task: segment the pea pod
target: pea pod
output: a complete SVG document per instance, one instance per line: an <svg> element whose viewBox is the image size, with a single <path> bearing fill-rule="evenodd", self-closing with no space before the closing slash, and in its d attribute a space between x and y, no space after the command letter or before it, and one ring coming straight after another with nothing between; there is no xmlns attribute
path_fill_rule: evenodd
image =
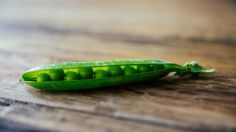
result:
<svg viewBox="0 0 236 132"><path fill-rule="evenodd" d="M105 87L121 85L147 81L160 78L165 76L169 74L170 72L174 72L176 76L183 76L188 74L192 75L208 73L214 73L214 69L206 69L194 61L189 62L184 65L180 65L166 61L159 60L137 59L132 59L128 60L120 60L106 61L84 62L69 62L58 64L52 64L38 67L30 70L23 73L19 80L35 88L46 90L73 90L88 89ZM60 78L55 80L55 71L59 71L61 72L56 72ZM85 78L81 77L80 73L87 76ZM89 76L86 75L85 71L89 71ZM113 71L117 69L117 72ZM73 79L67 79L71 77ZM88 69L90 70L83 70Z"/></svg>

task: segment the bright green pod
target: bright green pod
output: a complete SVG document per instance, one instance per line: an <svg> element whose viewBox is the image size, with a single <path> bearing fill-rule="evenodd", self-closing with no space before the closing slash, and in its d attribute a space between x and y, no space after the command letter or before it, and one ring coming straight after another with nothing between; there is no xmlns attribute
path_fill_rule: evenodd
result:
<svg viewBox="0 0 236 132"><path fill-rule="evenodd" d="M124 72L120 66L109 66L108 69L109 74L112 76L119 76L124 74Z"/></svg>
<svg viewBox="0 0 236 132"><path fill-rule="evenodd" d="M171 72L173 72L178 76L183 76L187 74L193 75L200 74L207 74L214 73L214 69L207 69L201 66L197 63L195 61L189 62L183 65L180 65L165 61L157 60L133 59L129 60L122 60L106 61L84 62L69 62L58 64L52 64L38 67L31 70L27 71L21 75L20 81L21 81L35 88L46 90L73 90L88 89L105 87L109 87L128 84L135 83L156 79L158 79ZM124 73L120 75L112 76L108 76L108 69L112 66L117 66L122 67ZM158 69L154 70L155 69L145 72L137 72L136 68L137 69L139 65L148 65L153 67L155 65L162 65L163 68ZM82 77L74 81L76 75L64 75L64 73L73 72L77 72L77 70ZM97 73L92 71L99 71L99 78ZM69 77L71 79L65 79ZM49 76L45 75L48 74Z"/></svg>
<svg viewBox="0 0 236 132"><path fill-rule="evenodd" d="M105 78L109 77L109 73L107 71L103 70L96 70L95 73L95 77L96 79Z"/></svg>
<svg viewBox="0 0 236 132"><path fill-rule="evenodd" d="M150 67L154 70L158 70L166 68L163 66L165 65L156 64L154 65L153 65Z"/></svg>
<svg viewBox="0 0 236 132"><path fill-rule="evenodd" d="M52 69L49 71L49 75L52 81L54 81L63 80L65 76L65 74L63 70L64 69Z"/></svg>
<svg viewBox="0 0 236 132"><path fill-rule="evenodd" d="M78 73L71 71L66 73L65 80L69 81L73 80L77 80L81 78L80 77Z"/></svg>
<svg viewBox="0 0 236 132"><path fill-rule="evenodd" d="M157 70L165 69L164 65L156 64L155 64L151 66L152 70L156 71ZM170 72L168 70L164 70L166 71L162 73L163 74L159 76L162 77L163 77L169 74Z"/></svg>

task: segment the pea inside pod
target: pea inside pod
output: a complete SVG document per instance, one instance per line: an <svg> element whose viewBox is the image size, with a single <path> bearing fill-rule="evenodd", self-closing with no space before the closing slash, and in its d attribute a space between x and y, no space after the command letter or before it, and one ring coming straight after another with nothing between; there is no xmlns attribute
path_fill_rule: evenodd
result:
<svg viewBox="0 0 236 132"><path fill-rule="evenodd" d="M130 75L138 73L137 72L137 71L134 67L128 66L127 65L124 69L124 74L126 75Z"/></svg>
<svg viewBox="0 0 236 132"><path fill-rule="evenodd" d="M51 80L49 75L45 73L40 74L37 78L37 82L50 81Z"/></svg>
<svg viewBox="0 0 236 132"><path fill-rule="evenodd" d="M95 73L95 78L99 79L100 78L106 78L110 75L109 74L107 71L103 70L97 70Z"/></svg>
<svg viewBox="0 0 236 132"><path fill-rule="evenodd" d="M122 68L120 67L122 66L109 66L108 69L109 74L112 76L119 76L124 74L124 72Z"/></svg>
<svg viewBox="0 0 236 132"><path fill-rule="evenodd" d="M137 71L140 72L148 72L152 70L151 66L149 65L138 65L137 67Z"/></svg>
<svg viewBox="0 0 236 132"><path fill-rule="evenodd" d="M66 79L68 81L81 79L80 75L78 73L70 71L71 72L67 72L65 77L65 81Z"/></svg>
<svg viewBox="0 0 236 132"><path fill-rule="evenodd" d="M81 67L81 69L80 67L78 71L81 77L81 78L86 79L94 78L93 77L94 73L92 68L90 67Z"/></svg>
<svg viewBox="0 0 236 132"><path fill-rule="evenodd" d="M52 81L63 80L65 75L65 74L63 69L52 69L49 71L49 75Z"/></svg>
<svg viewBox="0 0 236 132"><path fill-rule="evenodd" d="M133 59L129 60L122 60L106 61L84 62L70 62L58 64L52 64L38 67L23 73L20 79L23 82L35 88L46 90L71 90L88 89L104 87L108 87L127 84L134 83L156 79L158 79L166 75L171 72L174 72L176 76L181 76L189 74L191 75L202 74L207 74L214 73L214 69L207 69L201 66L195 62L189 62L184 65L180 65L173 63L165 61L159 60L152 60L138 59L136 60Z"/></svg>

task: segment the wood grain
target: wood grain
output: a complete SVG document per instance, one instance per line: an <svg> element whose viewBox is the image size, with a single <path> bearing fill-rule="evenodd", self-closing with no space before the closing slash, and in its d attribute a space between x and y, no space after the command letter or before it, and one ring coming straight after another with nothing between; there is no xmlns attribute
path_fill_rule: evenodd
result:
<svg viewBox="0 0 236 132"><path fill-rule="evenodd" d="M17 130L22 131L112 131L154 131L236 131L236 45L236 36L235 2L230 0L224 1L187 1L183 0L173 1L147 1L143 0L122 2L105 0L93 1L55 1L23 0L19 2L8 0L0 0L0 66L1 70L0 83L0 129L7 131ZM156 80L152 82L93 90L88 90L68 92L50 92L37 90L19 82L19 77L24 71L39 65L68 61L102 60L113 59L126 59L129 58L151 58L167 60L181 64L191 60L197 60L203 65L210 68L216 68L216 75L210 76L202 76L194 78L177 78L169 76L160 80Z"/></svg>

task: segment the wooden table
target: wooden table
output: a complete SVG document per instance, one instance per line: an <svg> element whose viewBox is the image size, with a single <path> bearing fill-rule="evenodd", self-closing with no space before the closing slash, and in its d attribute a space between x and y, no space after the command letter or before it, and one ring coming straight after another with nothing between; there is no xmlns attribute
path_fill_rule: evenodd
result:
<svg viewBox="0 0 236 132"><path fill-rule="evenodd" d="M137 132L142 131L146 132L169 131L236 131L236 32L235 1L231 0L219 1L195 1L185 0L171 1L159 0L151 1L141 0L135 1L85 0L67 0L63 1L57 0L23 0L19 1L7 0L0 0L0 66L1 70L0 83L0 129L8 131L23 131L27 130L50 131L96 131L117 132L124 131ZM191 60L196 60L206 67L218 69L215 76L204 76L196 78L176 78L170 77L148 83L93 90L66 92L51 92L36 90L18 81L20 74L29 69L39 65L67 61L81 61L119 59L127 59L130 58L151 58L167 60L181 64Z"/></svg>

